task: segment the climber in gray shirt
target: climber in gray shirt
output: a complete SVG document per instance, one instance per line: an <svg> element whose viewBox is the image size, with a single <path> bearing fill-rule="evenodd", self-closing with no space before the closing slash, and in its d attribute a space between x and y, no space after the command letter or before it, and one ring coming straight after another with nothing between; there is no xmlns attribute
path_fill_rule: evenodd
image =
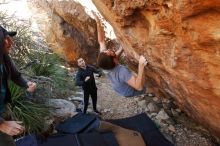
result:
<svg viewBox="0 0 220 146"><path fill-rule="evenodd" d="M138 71L137 75L133 73L124 66L119 64L119 58L123 52L123 48L121 46L116 52L110 49L107 49L105 42L105 37L104 30L101 24L99 19L95 13L93 13L95 19L97 24L98 38L98 39L100 46L100 51L97 62L99 67L103 69L108 70L108 74L107 75L111 82L112 86L115 91L121 95L126 97L130 97L142 94L146 93L145 92L145 85L144 68L147 64L147 62L144 56L140 56L139 59Z"/></svg>
<svg viewBox="0 0 220 146"><path fill-rule="evenodd" d="M107 77L110 79L112 87L116 92L123 96L128 97L140 95L145 93L146 89L145 87L141 88L139 89L141 90L136 89L130 85L128 84L129 80L133 78L133 75L129 69L128 71L128 68L122 65L118 64L112 69L108 72Z"/></svg>

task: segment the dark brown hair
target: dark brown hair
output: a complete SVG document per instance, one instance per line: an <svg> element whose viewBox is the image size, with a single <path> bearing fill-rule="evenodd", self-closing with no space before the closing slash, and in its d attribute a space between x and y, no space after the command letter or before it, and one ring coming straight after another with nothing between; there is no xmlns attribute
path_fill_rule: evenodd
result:
<svg viewBox="0 0 220 146"><path fill-rule="evenodd" d="M103 69L108 70L113 69L116 65L114 61L114 57L112 56L110 56L103 52L102 52L100 53L99 53L97 61L98 66Z"/></svg>

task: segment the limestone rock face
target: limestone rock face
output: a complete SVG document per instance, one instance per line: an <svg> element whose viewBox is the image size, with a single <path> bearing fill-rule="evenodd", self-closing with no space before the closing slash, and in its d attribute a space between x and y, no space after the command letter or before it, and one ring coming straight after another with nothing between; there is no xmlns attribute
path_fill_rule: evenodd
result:
<svg viewBox="0 0 220 146"><path fill-rule="evenodd" d="M97 33L95 20L94 20L87 15L83 7L78 3L72 0L36 0L32 1L29 1L29 6L33 12L33 16L37 21L38 26L45 38L50 47L51 48L65 59L72 64L75 64L78 57L83 57L89 63L95 63L99 48L97 40Z"/></svg>
<svg viewBox="0 0 220 146"><path fill-rule="evenodd" d="M181 109L185 111L198 122L203 125L215 135L220 138L220 63L220 0L203 1L199 0L181 0L179 1L173 0L93 0L95 5L105 18L112 26L117 36L123 45L125 50L127 60L129 60L130 66L137 65L138 55L144 55L150 63L145 71L148 78L148 83L157 91L168 97L173 97Z"/></svg>

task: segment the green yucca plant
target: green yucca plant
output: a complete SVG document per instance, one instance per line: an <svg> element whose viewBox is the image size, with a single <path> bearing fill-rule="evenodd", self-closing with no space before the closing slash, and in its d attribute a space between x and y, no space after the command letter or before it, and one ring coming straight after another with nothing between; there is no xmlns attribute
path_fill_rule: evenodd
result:
<svg viewBox="0 0 220 146"><path fill-rule="evenodd" d="M48 77L52 75L50 74L53 74L55 70L54 64L50 62L47 62L47 60L46 56L43 56L40 61L41 62L37 62L37 63L32 65L31 68L32 66L32 70L36 76L46 76Z"/></svg>
<svg viewBox="0 0 220 146"><path fill-rule="evenodd" d="M48 77L52 79L54 83L54 86L59 87L66 87L68 81L70 81L70 79L67 75L67 71L62 65L62 61L56 54L52 53L39 53L37 56L35 53L35 61L36 59L36 55L38 59L37 59L36 63L33 63L30 67L30 72L32 72L34 76L43 76ZM34 58L31 59L34 60ZM74 86L75 85L71 86L74 87Z"/></svg>
<svg viewBox="0 0 220 146"><path fill-rule="evenodd" d="M52 77L53 75L60 74L57 66L60 62L59 63L59 59L55 54L51 53L35 53L33 57L29 56L33 59L31 60L36 60L36 62L34 62L34 63L30 65L30 68L34 75L39 76Z"/></svg>
<svg viewBox="0 0 220 146"><path fill-rule="evenodd" d="M10 82L9 87L11 93L12 99L12 101L10 105L10 108L12 116L15 120L22 121L25 127L27 133L33 133L31 132L37 133L41 133L43 130L44 132L45 126L46 124L43 122L45 117L49 116L49 107L46 106L46 105L39 103L32 102L29 98L28 100L27 97L25 90L19 87L12 82Z"/></svg>

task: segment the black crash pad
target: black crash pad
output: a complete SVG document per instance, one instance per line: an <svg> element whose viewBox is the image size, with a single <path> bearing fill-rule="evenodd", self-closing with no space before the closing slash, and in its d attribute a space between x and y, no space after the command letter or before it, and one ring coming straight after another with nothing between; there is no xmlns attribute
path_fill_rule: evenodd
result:
<svg viewBox="0 0 220 146"><path fill-rule="evenodd" d="M120 119L112 120L107 120L107 121L122 127L128 129L134 130L140 132L147 146L173 146L173 144L166 139L161 133L152 120L144 113L137 115L132 117Z"/></svg>
<svg viewBox="0 0 220 146"><path fill-rule="evenodd" d="M68 119L61 123L57 126L56 125L56 130L60 133L72 134L81 133L86 133L95 129L98 128L99 124L99 120L95 115L91 114L84 114L80 113Z"/></svg>

